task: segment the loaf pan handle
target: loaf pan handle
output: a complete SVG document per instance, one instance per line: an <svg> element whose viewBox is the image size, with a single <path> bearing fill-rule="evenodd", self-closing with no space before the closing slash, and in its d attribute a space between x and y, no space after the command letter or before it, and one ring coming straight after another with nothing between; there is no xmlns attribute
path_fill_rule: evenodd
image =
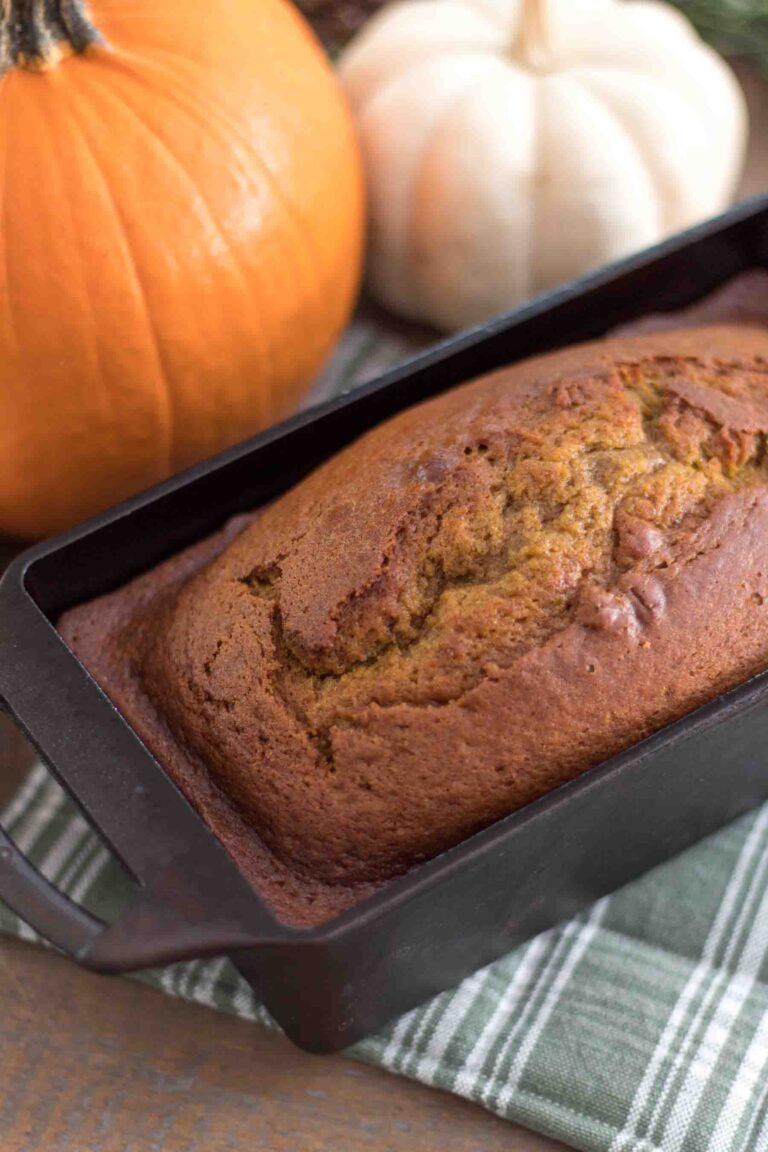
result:
<svg viewBox="0 0 768 1152"><path fill-rule="evenodd" d="M276 924L277 931L265 931L265 923L254 923L254 894L230 885L222 893L215 875L194 856L173 859L146 886L138 888L137 897L114 924L108 925L68 898L27 859L4 829L0 828L0 899L40 936L87 967L104 972L125 972L236 951L245 948L279 946L289 937L300 937L302 933Z"/></svg>
<svg viewBox="0 0 768 1152"><path fill-rule="evenodd" d="M103 930L102 922L66 897L36 869L16 846L4 830L0 827L0 899L39 934L62 951L72 955L87 953Z"/></svg>
<svg viewBox="0 0 768 1152"><path fill-rule="evenodd" d="M70 900L34 867L8 835L0 830L0 898L44 938L85 965L101 971L124 972L248 949L272 949L308 935L276 920L116 711L70 654L54 629L30 609L17 585L9 591L6 580L0 610L0 706L27 737L138 884L135 899L112 925L107 925ZM107 791L93 764L110 765L110 785ZM79 725L76 718L87 710L90 726ZM24 638L18 643L12 631Z"/></svg>
<svg viewBox="0 0 768 1152"><path fill-rule="evenodd" d="M145 888L139 889L137 898L115 923L109 926L69 899L36 869L0 827L0 899L43 938L88 967L103 972L125 972L249 948L280 944L285 938L266 940L263 931L254 932L251 899L248 916L244 919L237 900L215 893L219 907L214 917L206 888L211 886L210 874L194 876L194 861L175 861Z"/></svg>

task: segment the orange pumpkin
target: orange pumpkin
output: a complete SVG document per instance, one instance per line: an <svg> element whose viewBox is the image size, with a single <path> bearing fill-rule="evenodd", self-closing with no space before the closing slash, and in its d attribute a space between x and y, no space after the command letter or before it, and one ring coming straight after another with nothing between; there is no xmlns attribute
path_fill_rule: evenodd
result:
<svg viewBox="0 0 768 1152"><path fill-rule="evenodd" d="M356 291L361 254L362 192L359 158L346 106L325 57L297 12L282 0L96 0L86 13L79 0L6 0L0 39L0 371L0 533L30 538L57 530L254 432L290 411L301 398L348 316Z"/></svg>

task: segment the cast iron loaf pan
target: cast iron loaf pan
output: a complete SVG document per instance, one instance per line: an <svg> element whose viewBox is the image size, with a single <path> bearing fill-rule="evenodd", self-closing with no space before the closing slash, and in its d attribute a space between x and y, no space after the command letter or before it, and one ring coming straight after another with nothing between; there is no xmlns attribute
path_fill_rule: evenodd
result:
<svg viewBox="0 0 768 1152"><path fill-rule="evenodd" d="M116 923L106 926L56 891L3 834L0 838L0 897L52 943L95 970L121 972L195 957L228 954L291 1039L314 1052L340 1049L692 843L768 798L768 673L762 674L404 876L331 921L306 929L285 926L271 914L194 811L62 641L52 624L64 610L121 585L221 525L228 517L270 501L328 456L377 423L409 405L520 358L598 336L645 313L686 307L746 270L768 267L768 199L747 203L719 219L454 339L348 396L315 408L18 557L0 583L0 699L137 883L136 899Z"/></svg>

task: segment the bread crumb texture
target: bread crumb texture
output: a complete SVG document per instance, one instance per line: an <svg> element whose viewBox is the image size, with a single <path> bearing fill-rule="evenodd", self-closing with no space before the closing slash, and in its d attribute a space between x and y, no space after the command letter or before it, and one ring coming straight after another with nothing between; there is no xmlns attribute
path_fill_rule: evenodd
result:
<svg viewBox="0 0 768 1152"><path fill-rule="evenodd" d="M722 328L605 342L568 350L495 373L405 412L369 433L264 511L217 557L160 607L141 654L142 684L177 740L204 764L274 853L294 867L333 884L375 881L397 874L553 788L768 664L768 336L756 330Z"/></svg>

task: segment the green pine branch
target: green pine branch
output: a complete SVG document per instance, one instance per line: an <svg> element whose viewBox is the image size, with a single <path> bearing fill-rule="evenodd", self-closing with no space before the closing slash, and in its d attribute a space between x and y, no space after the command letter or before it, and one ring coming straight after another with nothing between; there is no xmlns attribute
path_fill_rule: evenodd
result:
<svg viewBox="0 0 768 1152"><path fill-rule="evenodd" d="M676 4L693 22L703 37L724 53L749 57L768 72L768 0L673 0Z"/></svg>

